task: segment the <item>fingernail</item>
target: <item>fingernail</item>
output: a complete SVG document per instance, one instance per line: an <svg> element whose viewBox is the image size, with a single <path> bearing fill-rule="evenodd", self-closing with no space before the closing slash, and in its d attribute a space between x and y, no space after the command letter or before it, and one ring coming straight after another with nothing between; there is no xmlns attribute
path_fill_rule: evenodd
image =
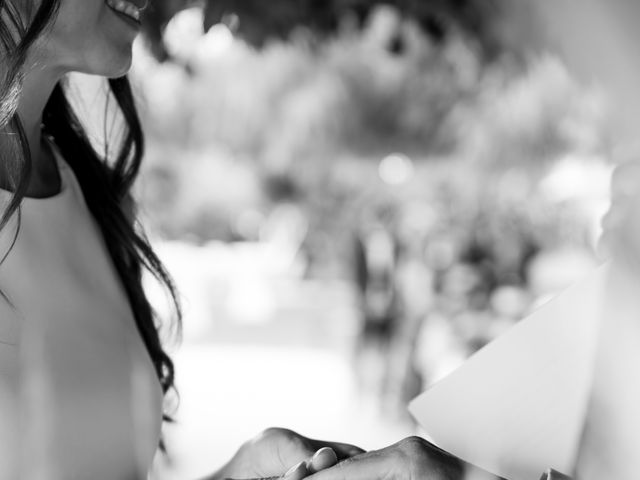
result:
<svg viewBox="0 0 640 480"><path fill-rule="evenodd" d="M331 447L324 447L320 449L313 455L312 460L317 459L319 456L328 451L333 451Z"/></svg>
<svg viewBox="0 0 640 480"><path fill-rule="evenodd" d="M293 476L300 471L302 466L304 466L306 470L306 463L305 461L301 461L301 462L297 464L288 470L285 474L283 478L288 479Z"/></svg>
<svg viewBox="0 0 640 480"><path fill-rule="evenodd" d="M338 462L338 457L333 448L329 447L323 447L316 452L311 459L308 465L308 469L310 473L315 473L317 472L333 466Z"/></svg>

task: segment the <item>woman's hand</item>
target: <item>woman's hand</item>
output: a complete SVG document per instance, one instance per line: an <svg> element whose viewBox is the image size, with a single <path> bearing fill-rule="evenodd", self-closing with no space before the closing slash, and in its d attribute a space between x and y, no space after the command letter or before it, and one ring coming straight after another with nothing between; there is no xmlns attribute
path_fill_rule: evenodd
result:
<svg viewBox="0 0 640 480"><path fill-rule="evenodd" d="M310 476L307 480L463 480L472 468L479 472L476 468L468 465L425 440L418 437L410 437L384 449L361 454L341 462L332 467ZM499 479L485 473L484 479L492 478Z"/></svg>
<svg viewBox="0 0 640 480"><path fill-rule="evenodd" d="M251 479L287 476L287 480L299 480L322 469L335 465L339 461L347 459L364 452L361 448L348 444L315 440L304 437L290 430L271 427L243 445L234 456L212 479Z"/></svg>

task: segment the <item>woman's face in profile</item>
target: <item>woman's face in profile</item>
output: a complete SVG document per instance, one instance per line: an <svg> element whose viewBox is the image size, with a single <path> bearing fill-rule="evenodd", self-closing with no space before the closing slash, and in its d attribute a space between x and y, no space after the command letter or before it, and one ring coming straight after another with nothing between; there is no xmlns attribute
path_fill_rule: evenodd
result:
<svg viewBox="0 0 640 480"><path fill-rule="evenodd" d="M147 0L61 0L60 10L51 27L38 43L34 52L39 64L63 73L74 71L110 77L121 76L127 72L131 63L133 41L140 30L140 10Z"/></svg>

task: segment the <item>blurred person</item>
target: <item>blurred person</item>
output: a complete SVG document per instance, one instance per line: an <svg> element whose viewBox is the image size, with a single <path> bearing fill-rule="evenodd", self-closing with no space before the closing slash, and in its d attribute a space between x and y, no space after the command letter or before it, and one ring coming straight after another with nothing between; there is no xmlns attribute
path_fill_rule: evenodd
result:
<svg viewBox="0 0 640 480"><path fill-rule="evenodd" d="M605 477L627 480L636 479L640 461L635 454L640 441L639 418L640 388L635 380L640 370L640 326L638 322L640 279L640 229L637 222L640 217L640 163L636 158L618 166L614 172L611 187L612 204L602 222L603 232L599 246L601 255L611 260L604 310L609 313L603 320L598 332L598 343L594 363L594 370L588 409L577 459L575 478L593 480Z"/></svg>
<svg viewBox="0 0 640 480"><path fill-rule="evenodd" d="M637 260L640 249L640 239L637 220L640 209L640 184L637 169L640 152L638 145L638 125L640 121L640 103L636 90L640 79L640 34L636 24L640 14L640 3L632 0L582 0L579 6L566 0L544 8L536 7L555 46L578 74L588 80L595 80L605 90L613 107L607 124L611 127L614 160L624 162L614 173L611 188L612 207L603 221L603 245L608 246L608 256L612 260L605 299L609 313L600 325L592 388L586 423L579 451L575 475L582 480L609 478L628 480L637 478L640 465L637 449L640 442L640 389L636 380L640 370L640 331L638 322L640 279Z"/></svg>
<svg viewBox="0 0 640 480"><path fill-rule="evenodd" d="M398 323L398 302L396 288L396 269L398 253L397 240L392 228L393 218L393 208L389 205L378 205L371 211L365 212L364 217L355 234L352 262L355 280L359 296L361 324L355 350L356 376L360 384L361 392L364 397L382 401L388 396L391 372L390 347Z"/></svg>
<svg viewBox="0 0 640 480"><path fill-rule="evenodd" d="M429 218L430 211L423 206L409 204L401 211L398 226L398 252L395 273L395 285L398 307L398 324L391 345L391 388L389 393L390 413L412 422L406 409L408 402L423 390L422 368L417 365L416 358L419 334L426 318L434 304L434 275L431 269L427 266L425 256L425 243L432 222Z"/></svg>

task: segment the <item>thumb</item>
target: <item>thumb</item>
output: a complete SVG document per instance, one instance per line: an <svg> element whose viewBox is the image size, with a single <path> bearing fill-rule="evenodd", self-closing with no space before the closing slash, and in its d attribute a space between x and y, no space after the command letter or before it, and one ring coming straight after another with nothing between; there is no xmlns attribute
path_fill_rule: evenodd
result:
<svg viewBox="0 0 640 480"><path fill-rule="evenodd" d="M306 460L301 461L290 469L286 473L282 478L284 480L301 480L311 474L333 466L337 463L337 455L330 447L324 447L319 450L312 456Z"/></svg>
<svg viewBox="0 0 640 480"><path fill-rule="evenodd" d="M338 460L343 460L354 456L359 455L365 452L365 450L361 448L351 444L338 442L334 442L319 440L310 440L313 446L317 449L324 447L330 447L337 454Z"/></svg>
<svg viewBox="0 0 640 480"><path fill-rule="evenodd" d="M338 457L336 453L332 448L328 447L324 447L319 449L307 463L309 473L313 473L332 467L338 463Z"/></svg>

